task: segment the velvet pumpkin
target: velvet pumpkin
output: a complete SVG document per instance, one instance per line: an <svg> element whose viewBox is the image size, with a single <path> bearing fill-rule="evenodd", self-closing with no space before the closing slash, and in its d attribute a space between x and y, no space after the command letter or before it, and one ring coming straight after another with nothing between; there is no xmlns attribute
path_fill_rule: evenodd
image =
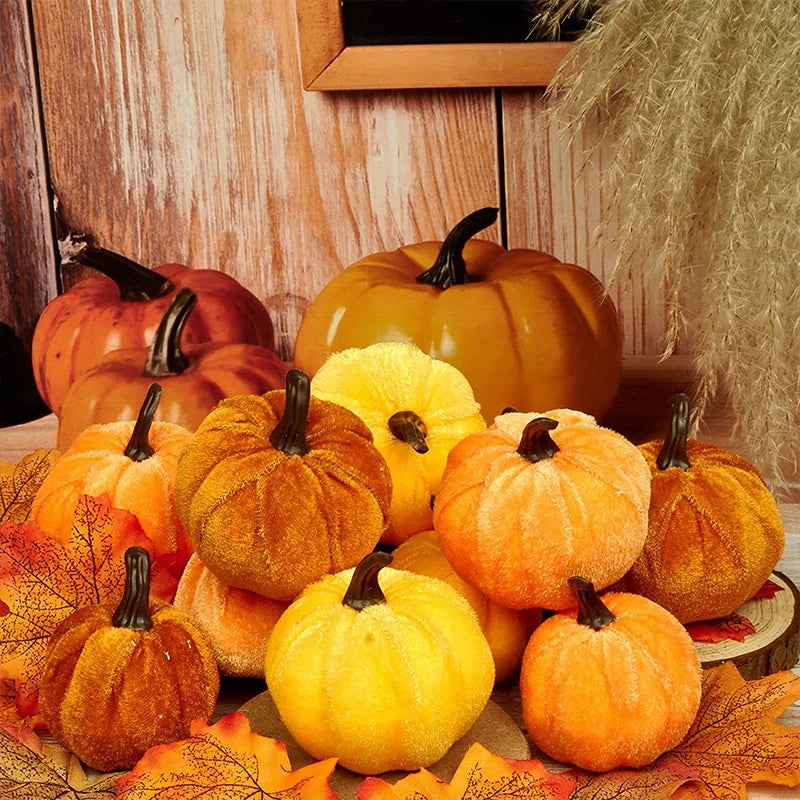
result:
<svg viewBox="0 0 800 800"><path fill-rule="evenodd" d="M58 415L68 390L78 376L95 365L101 356L113 350L148 347L174 295L183 288L190 289L199 296L198 308L187 324L183 342L188 345L211 341L218 343L248 343L272 349L274 342L273 326L269 314L258 299L232 277L218 270L194 269L182 264L166 264L152 270L102 248L88 247L77 256L77 261L105 274L82 280L47 305L37 322L32 343L32 360L37 388L48 406Z"/></svg>
<svg viewBox="0 0 800 800"><path fill-rule="evenodd" d="M312 393L321 399L339 403L357 414L370 428L375 445L387 461L393 485L389 527L382 538L387 543L398 544L414 534L430 528L432 524L432 499L438 489L448 454L454 445L468 435L487 428L467 380L458 370L445 362L430 358L414 345L391 342L347 350L331 355L315 376L312 385Z"/></svg>
<svg viewBox="0 0 800 800"><path fill-rule="evenodd" d="M275 624L287 607L288 603L267 598L250 591L230 586L216 576L194 554L183 571L173 603L176 608L191 615L207 635L214 652L220 672L226 676L264 679L264 655L269 637Z"/></svg>
<svg viewBox="0 0 800 800"><path fill-rule="evenodd" d="M782 555L784 544L784 532L778 506L756 468L744 458L720 448L688 438L689 402L685 394L673 398L669 431L667 438L640 445L652 473L652 487L649 516L649 530L643 551L625 578L625 585L628 590L648 597L668 609L683 623L717 618L729 614L754 595L763 584Z"/></svg>
<svg viewBox="0 0 800 800"><path fill-rule="evenodd" d="M600 417L609 409L619 386L622 361L622 338L617 312L601 283L586 269L557 261L552 255L528 249L507 250L494 242L469 239L496 220L497 209L483 208L456 224L445 240L408 244L394 251L368 255L339 274L322 290L305 314L295 343L294 364L313 375L331 353L384 341L412 342L431 356L454 365L467 377L487 421L509 404L523 409L572 407Z"/></svg>
<svg viewBox="0 0 800 800"><path fill-rule="evenodd" d="M533 743L552 758L592 771L644 766L681 742L695 718L701 698L701 671L698 657L687 631L669 612L643 597L622 593L608 593L600 600L590 582L576 576L569 580L579 605L559 613L542 623L533 634L524 653L520 681L523 717Z"/></svg>
<svg viewBox="0 0 800 800"><path fill-rule="evenodd" d="M639 555L646 539L650 483L648 466L638 449L620 434L600 427L590 416L572 410L554 410L545 415L508 413L498 416L490 430L467 437L452 449L434 508L434 524L444 554L460 576L494 601L510 608L566 608L574 601L567 582L572 574L585 574L602 589L622 577Z"/></svg>
<svg viewBox="0 0 800 800"><path fill-rule="evenodd" d="M202 562L226 583L279 600L292 600L306 585L326 574L352 566L374 548L387 526L392 483L385 461L373 444L369 429L356 415L341 406L310 397L309 377L297 369L287 372L285 388L257 396L246 395L224 400L205 418L179 460L175 489L176 506Z"/></svg>
<svg viewBox="0 0 800 800"><path fill-rule="evenodd" d="M75 507L82 493L97 496L108 494L112 507L128 510L136 516L145 533L153 543L156 554L175 553L175 570L181 570L191 554L192 548L175 508L174 486L178 457L191 438L190 431L171 423L152 421L161 395L160 385L152 383L142 404L136 421L125 421L92 426L80 434L47 475L35 497L32 508L32 519L46 534L63 542L69 541Z"/></svg>
<svg viewBox="0 0 800 800"><path fill-rule="evenodd" d="M199 717L210 723L219 691L219 675L211 646L193 618L158 600L149 600L149 556L143 548L132 547L125 554L127 576L124 594L120 604L106 603L84 607L71 614L54 631L49 642L40 683L40 705L45 722L55 739L93 768L104 771L131 769L148 748L187 737L192 720Z"/></svg>
<svg viewBox="0 0 800 800"><path fill-rule="evenodd" d="M100 357L96 363L76 378L65 397L59 419L58 448L65 451L82 430L91 425L134 418L139 399L152 381L157 380L162 386L163 394L155 419L174 423L194 431L211 409L224 397L242 394L259 394L282 386L287 367L272 350L253 344L225 344L216 341L182 345L185 327L196 312L196 296L190 289L182 289L173 298L159 325L150 347L115 350Z"/></svg>
<svg viewBox="0 0 800 800"><path fill-rule="evenodd" d="M268 688L283 721L297 743L316 759L336 757L342 766L359 773L374 774L394 769L415 770L436 762L473 725L487 703L495 677L490 649L466 600L446 583L400 570L383 569L391 560L389 553L371 553L355 569L328 576L310 586L292 603L274 628L266 651L265 672Z"/></svg>
<svg viewBox="0 0 800 800"><path fill-rule="evenodd" d="M425 531L411 537L393 551L393 567L445 581L467 599L476 614L482 631L490 647L495 665L495 681L499 683L507 679L519 668L524 650L531 632L541 620L541 612L537 610L530 614L505 608L487 599L479 590L460 578L442 553L435 531Z"/></svg>

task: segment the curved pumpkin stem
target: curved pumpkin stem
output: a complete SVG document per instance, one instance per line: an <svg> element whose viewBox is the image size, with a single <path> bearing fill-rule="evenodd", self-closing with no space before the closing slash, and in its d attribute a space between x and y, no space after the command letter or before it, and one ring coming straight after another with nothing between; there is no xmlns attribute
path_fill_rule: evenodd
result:
<svg viewBox="0 0 800 800"><path fill-rule="evenodd" d="M178 375L184 372L190 365L189 360L181 350L180 341L189 314L196 303L197 297L190 289L184 288L175 295L160 322L150 347L142 375L157 378Z"/></svg>
<svg viewBox="0 0 800 800"><path fill-rule="evenodd" d="M364 557L356 567L350 583L341 604L359 611L370 606L385 603L386 599L378 583L378 573L393 560L391 554L383 552L373 552Z"/></svg>
<svg viewBox="0 0 800 800"><path fill-rule="evenodd" d="M616 618L603 602L595 590L592 582L579 576L575 576L568 579L569 585L576 597L578 604L578 613L577 622L598 631L614 622Z"/></svg>
<svg viewBox="0 0 800 800"><path fill-rule="evenodd" d="M161 296L172 290L173 285L169 279L121 255L100 247L88 246L75 255L75 260L79 263L97 270L113 280L118 285L121 300L136 302L146 302Z"/></svg>
<svg viewBox="0 0 800 800"><path fill-rule="evenodd" d="M504 415L508 413L519 413L519 409L513 406L506 406L500 413L500 415Z"/></svg>
<svg viewBox="0 0 800 800"><path fill-rule="evenodd" d="M469 280L463 255L463 250L469 239L495 222L499 212L498 208L486 207L473 212L463 219L450 231L442 244L436 260L431 267L416 277L417 282L428 284L444 290L452 286L466 284Z"/></svg>
<svg viewBox="0 0 800 800"><path fill-rule="evenodd" d="M673 395L671 402L670 423L669 431L657 459L656 464L660 470L665 470L671 467L678 467L684 471L689 469L691 465L688 458L687 447L689 424L689 397L683 393Z"/></svg>
<svg viewBox="0 0 800 800"><path fill-rule="evenodd" d="M560 424L556 420L546 417L538 417L527 424L523 432L521 440L516 452L528 460L534 463L553 457L560 449L548 432L554 429Z"/></svg>
<svg viewBox="0 0 800 800"><path fill-rule="evenodd" d="M149 435L152 424L162 393L162 387L157 383L152 383L140 408L132 434L123 454L135 462L144 461L156 454L149 441Z"/></svg>
<svg viewBox="0 0 800 800"><path fill-rule="evenodd" d="M292 455L304 455L310 451L306 436L306 428L311 396L309 375L298 369L292 369L287 372L285 380L285 403L283 413L281 418L270 436L270 443L276 449Z"/></svg>
<svg viewBox="0 0 800 800"><path fill-rule="evenodd" d="M119 628L128 628L134 630L148 630L152 628L152 621L149 611L150 567L150 557L147 551L141 547L133 546L128 548L125 552L126 582L123 597L112 618L113 626Z"/></svg>
<svg viewBox="0 0 800 800"><path fill-rule="evenodd" d="M423 420L413 411L408 410L396 412L389 418L388 425L391 432L398 440L408 443L416 452L422 454L427 453L429 449L426 442L427 428Z"/></svg>

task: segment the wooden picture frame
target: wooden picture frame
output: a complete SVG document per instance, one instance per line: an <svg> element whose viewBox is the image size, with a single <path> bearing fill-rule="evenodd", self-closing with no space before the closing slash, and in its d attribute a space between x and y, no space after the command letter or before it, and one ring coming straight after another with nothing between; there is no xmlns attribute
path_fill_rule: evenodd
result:
<svg viewBox="0 0 800 800"><path fill-rule="evenodd" d="M343 90L476 87L547 86L570 47L569 42L545 42L346 46L339 0L296 0L302 83L305 90Z"/></svg>

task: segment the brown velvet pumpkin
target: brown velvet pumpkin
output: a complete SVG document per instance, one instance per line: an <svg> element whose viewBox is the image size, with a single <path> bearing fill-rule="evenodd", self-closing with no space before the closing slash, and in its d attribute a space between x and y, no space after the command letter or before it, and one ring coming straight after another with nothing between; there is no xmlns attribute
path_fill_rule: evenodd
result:
<svg viewBox="0 0 800 800"><path fill-rule="evenodd" d="M118 606L108 602L81 608L62 622L51 635L40 684L40 703L44 720L55 739L92 767L104 771L132 768L149 747L187 737L191 721L198 717L210 722L219 691L219 675L211 647L202 630L190 616L161 601L149 598L150 563L147 551L135 546L125 552L127 579L123 597Z"/></svg>
<svg viewBox="0 0 800 800"><path fill-rule="evenodd" d="M648 597L669 610L683 623L720 617L729 614L754 594L768 577L783 552L784 533L778 506L756 468L744 458L720 448L688 438L689 402L685 394L673 398L669 433L666 438L641 445L640 449L651 469L652 479L648 535L642 552L626 576L624 584L628 590Z"/></svg>
<svg viewBox="0 0 800 800"><path fill-rule="evenodd" d="M279 600L291 600L310 582L356 564L375 547L387 525L392 483L386 462L372 443L372 433L356 415L341 406L311 397L309 376L298 370L288 371L285 390L276 390L260 396L246 395L223 400L205 419L179 459L175 495L179 514L202 562L226 583Z"/></svg>

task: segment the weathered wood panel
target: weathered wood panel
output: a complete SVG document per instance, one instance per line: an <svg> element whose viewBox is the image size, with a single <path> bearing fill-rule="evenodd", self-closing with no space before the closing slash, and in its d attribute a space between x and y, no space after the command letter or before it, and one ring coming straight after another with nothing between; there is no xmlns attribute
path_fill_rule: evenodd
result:
<svg viewBox="0 0 800 800"><path fill-rule="evenodd" d="M151 265L170 260L185 261L197 267L219 267L235 276L266 301L276 319L281 351L288 356L303 311L325 283L345 265L374 250L394 248L404 241L440 237L454 220L479 206L498 203L497 137L494 99L492 90L385 92L324 94L302 92L293 3L256 0L84 0L35 0L34 9L44 106L53 180L71 226L92 231L98 242Z"/></svg>

